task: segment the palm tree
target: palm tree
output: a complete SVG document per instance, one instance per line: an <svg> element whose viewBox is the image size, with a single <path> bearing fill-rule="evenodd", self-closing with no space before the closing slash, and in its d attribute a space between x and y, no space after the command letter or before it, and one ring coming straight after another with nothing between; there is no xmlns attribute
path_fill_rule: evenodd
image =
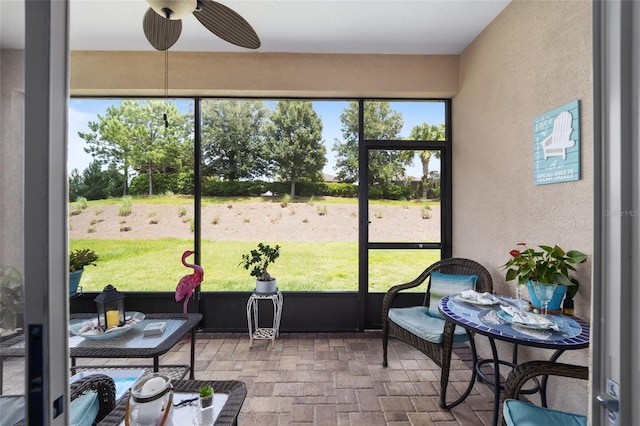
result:
<svg viewBox="0 0 640 426"><path fill-rule="evenodd" d="M414 127L411 132L410 137L413 140L436 141L441 141L445 139L445 130L444 123L437 125L430 125L425 122ZM422 150L417 152L422 163L422 197L427 198L428 185L427 184L429 173L429 162L432 156L440 160L440 150L435 151L427 150Z"/></svg>

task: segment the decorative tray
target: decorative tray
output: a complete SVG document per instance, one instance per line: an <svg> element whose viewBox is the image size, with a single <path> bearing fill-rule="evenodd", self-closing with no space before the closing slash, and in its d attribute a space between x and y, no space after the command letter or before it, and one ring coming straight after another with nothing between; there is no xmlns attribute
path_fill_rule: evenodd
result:
<svg viewBox="0 0 640 426"><path fill-rule="evenodd" d="M122 335L137 327L136 326L146 317L143 313L132 311L127 311L125 316L127 321L126 324L120 327L113 327L105 332L102 332L97 326L97 318L93 319L75 320L70 324L69 329L73 335L82 337L91 340L102 340L114 338Z"/></svg>

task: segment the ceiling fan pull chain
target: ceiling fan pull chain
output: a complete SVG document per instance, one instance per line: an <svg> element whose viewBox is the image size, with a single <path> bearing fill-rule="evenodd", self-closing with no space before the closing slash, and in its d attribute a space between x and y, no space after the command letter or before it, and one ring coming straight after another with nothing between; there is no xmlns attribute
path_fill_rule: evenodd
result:
<svg viewBox="0 0 640 426"><path fill-rule="evenodd" d="M165 111L163 115L164 125L165 123L165 129L169 127L168 116L167 111L168 113L168 72L169 74L168 65L169 67L168 58L168 49L166 49L165 52L165 80L164 84L165 92Z"/></svg>

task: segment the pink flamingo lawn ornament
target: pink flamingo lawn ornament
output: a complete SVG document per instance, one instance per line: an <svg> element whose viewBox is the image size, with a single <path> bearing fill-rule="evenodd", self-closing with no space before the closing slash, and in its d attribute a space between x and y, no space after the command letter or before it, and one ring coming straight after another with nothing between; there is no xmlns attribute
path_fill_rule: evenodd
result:
<svg viewBox="0 0 640 426"><path fill-rule="evenodd" d="M176 288L175 298L176 302L183 302L183 313L187 313L187 305L196 287L202 282L204 274L203 268L198 265L186 263L186 259L196 252L192 251L185 251L182 256L182 263L184 266L193 268L194 272L193 274L187 275L181 278Z"/></svg>

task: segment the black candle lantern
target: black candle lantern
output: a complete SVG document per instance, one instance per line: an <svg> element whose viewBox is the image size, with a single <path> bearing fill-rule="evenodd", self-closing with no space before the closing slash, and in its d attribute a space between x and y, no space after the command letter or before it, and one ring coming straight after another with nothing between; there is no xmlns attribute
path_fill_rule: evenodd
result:
<svg viewBox="0 0 640 426"><path fill-rule="evenodd" d="M103 330L116 326L121 326L125 324L125 309L124 300L126 296L116 290L116 288L109 284L104 289L95 299L97 307L98 323Z"/></svg>

